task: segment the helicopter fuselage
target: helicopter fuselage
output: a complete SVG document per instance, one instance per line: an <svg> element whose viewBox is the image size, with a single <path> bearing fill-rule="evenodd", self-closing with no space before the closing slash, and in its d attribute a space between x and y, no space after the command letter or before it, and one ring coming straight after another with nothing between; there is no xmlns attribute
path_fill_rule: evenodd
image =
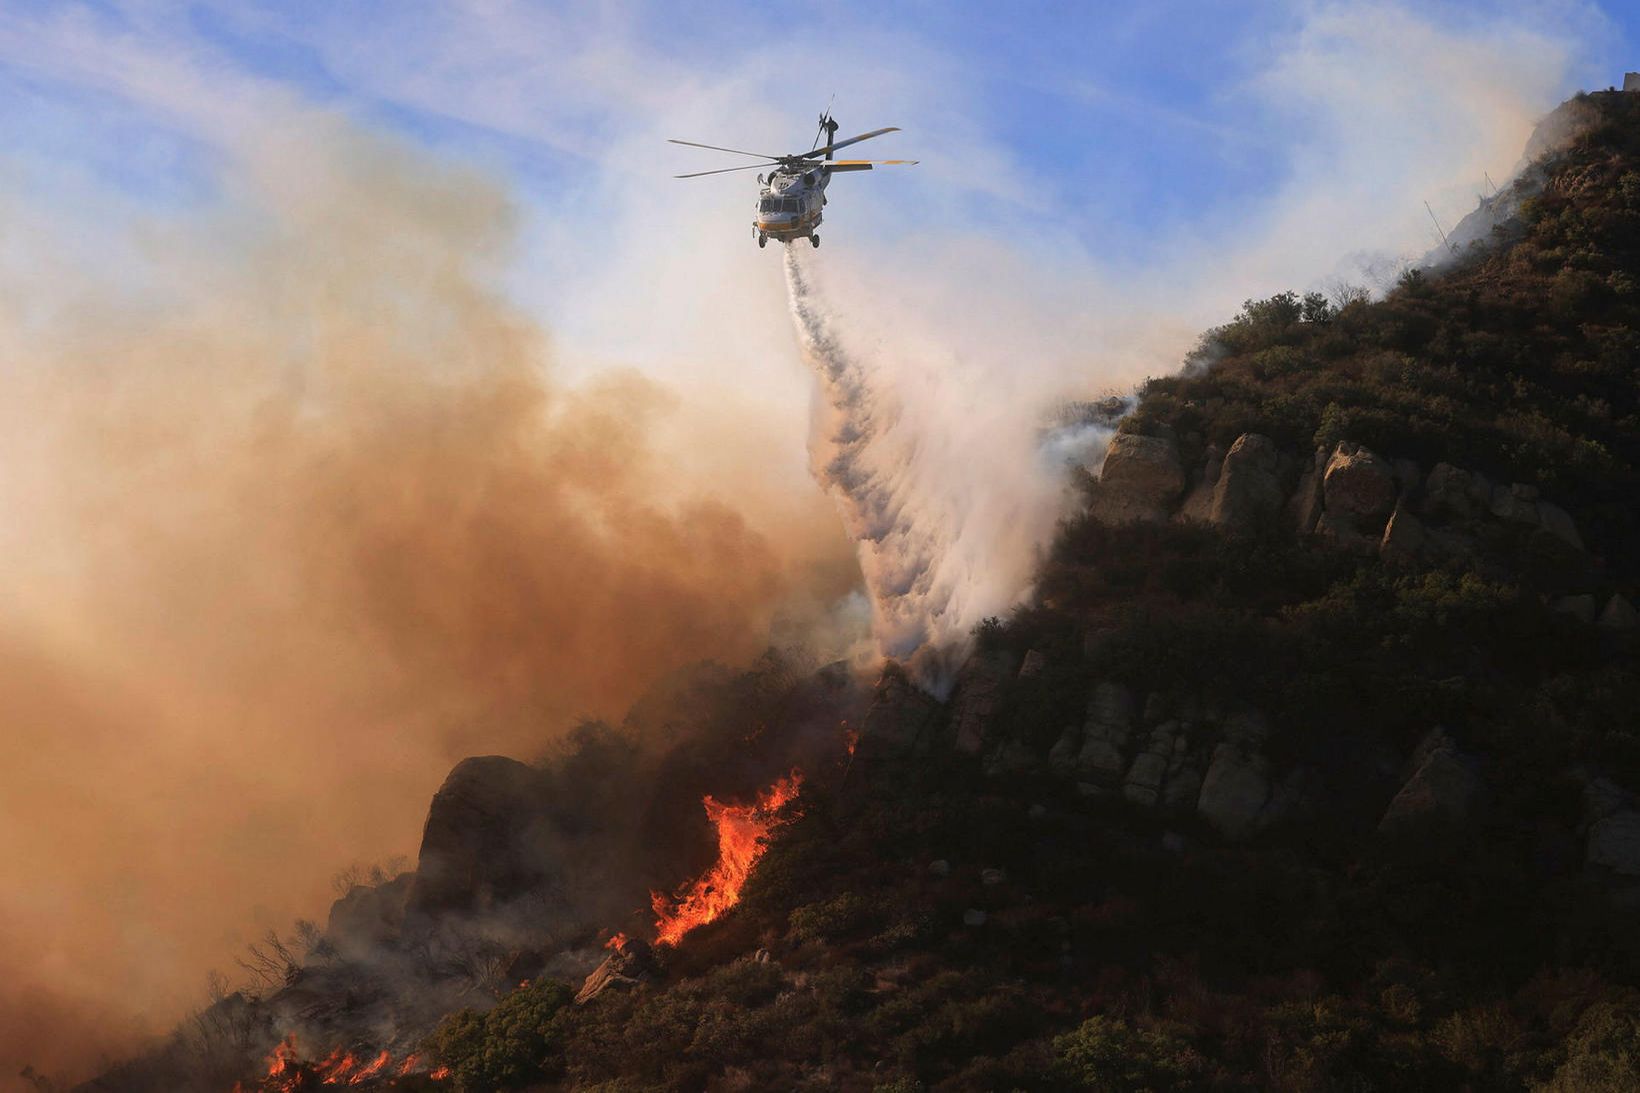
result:
<svg viewBox="0 0 1640 1093"><path fill-rule="evenodd" d="M781 241L809 238L821 222L826 201L824 192L830 180L831 169L816 166L803 170L787 171L777 167L763 180L753 223L754 234Z"/></svg>
<svg viewBox="0 0 1640 1093"><path fill-rule="evenodd" d="M896 131L897 127L880 128L840 141L835 139L838 126L828 111L819 119L819 131L809 152L775 156L746 150L674 139L668 142L763 160L767 162L680 174L676 178L692 178L768 167L768 175L759 174L760 193L751 234L761 249L772 238L783 243L806 238L812 246L818 247L820 240L816 229L822 221L826 189L834 172L871 171L875 165L912 165L914 160L834 159L833 151Z"/></svg>

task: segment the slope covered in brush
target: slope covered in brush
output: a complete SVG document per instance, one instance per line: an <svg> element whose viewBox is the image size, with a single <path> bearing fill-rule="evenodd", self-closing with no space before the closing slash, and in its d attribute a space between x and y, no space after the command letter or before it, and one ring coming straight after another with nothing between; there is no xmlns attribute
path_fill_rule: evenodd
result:
<svg viewBox="0 0 1640 1093"><path fill-rule="evenodd" d="M948 705L923 697L889 666L850 765L811 779L798 817L778 834L732 915L683 939L636 989L554 1009L552 1035L515 1080L624 1088L1273 1089L1629 1088L1640 1080L1640 951L1630 925L1640 901L1640 694L1634 601L1640 524L1640 96L1581 96L1551 120L1576 116L1581 133L1549 149L1498 206L1489 235L1440 269L1410 271L1385 299L1274 296L1208 334L1182 374L1150 382L1043 568L1036 603L986 627ZM508 1019L473 1015L445 1027L437 1048L476 1089L508 1043Z"/></svg>

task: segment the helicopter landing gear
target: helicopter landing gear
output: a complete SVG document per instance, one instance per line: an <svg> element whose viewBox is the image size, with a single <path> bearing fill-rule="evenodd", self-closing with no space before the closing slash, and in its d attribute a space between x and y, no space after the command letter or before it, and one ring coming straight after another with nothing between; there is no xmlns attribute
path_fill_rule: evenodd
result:
<svg viewBox="0 0 1640 1093"><path fill-rule="evenodd" d="M766 247L767 241L767 235L763 233L759 233L757 237L757 242L760 249Z"/></svg>
<svg viewBox="0 0 1640 1093"><path fill-rule="evenodd" d="M820 237L816 234L811 234L809 238L812 247L817 248L820 244Z"/></svg>

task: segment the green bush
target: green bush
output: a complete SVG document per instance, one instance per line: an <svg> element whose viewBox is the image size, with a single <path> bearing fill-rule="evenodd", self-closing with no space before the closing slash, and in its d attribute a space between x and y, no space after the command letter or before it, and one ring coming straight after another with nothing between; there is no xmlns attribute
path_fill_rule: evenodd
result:
<svg viewBox="0 0 1640 1093"><path fill-rule="evenodd" d="M1087 1020L1071 1032L1054 1039L1060 1079L1072 1088L1107 1093L1132 1093L1200 1088L1200 1080L1206 1069L1205 1060L1186 1040L1165 1028L1137 1029L1114 1017L1101 1015Z"/></svg>
<svg viewBox="0 0 1640 1093"><path fill-rule="evenodd" d="M433 1035L428 1046L433 1056L451 1068L453 1078L459 1090L481 1093L519 1088L555 1074L560 1068L567 1023L565 1009L573 1000L573 992L562 982L543 980L509 994L487 1013L466 1009L446 1018Z"/></svg>
<svg viewBox="0 0 1640 1093"><path fill-rule="evenodd" d="M1585 1012L1565 1044L1566 1056L1550 1081L1539 1087L1547 1093L1618 1093L1640 1089L1640 1008L1633 999L1623 1001L1596 1003Z"/></svg>

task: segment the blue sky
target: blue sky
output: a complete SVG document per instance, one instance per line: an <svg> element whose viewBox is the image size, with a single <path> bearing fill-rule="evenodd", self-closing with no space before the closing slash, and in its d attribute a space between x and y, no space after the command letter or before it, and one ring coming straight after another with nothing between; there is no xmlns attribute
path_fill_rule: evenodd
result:
<svg viewBox="0 0 1640 1093"><path fill-rule="evenodd" d="M919 158L920 166L841 180L828 213L829 260L854 263L858 279L948 288L924 294L930 310L968 311L977 285L1051 303L1030 331L1076 316L1111 382L1174 368L1190 340L1250 295L1373 276L1434 246L1424 200L1450 223L1472 208L1485 176L1507 177L1534 119L1576 89L1614 83L1640 34L1640 11L1568 0L1467 3L1167 0L1142 5L941 3L679 4L636 0L582 6L499 0L394 3L168 3L157 0L15 0L0 13L0 187L70 266L146 299L165 278L136 241L153 216L182 221L270 199L247 181L280 155L332 156L334 143L275 151L340 121L365 142L387 136L433 165L477 172L505 191L518 212L505 288L556 336L561 365L576 373L617 362L692 384L706 368L790 402L796 371L771 380L768 359L794 353L771 262L747 249L748 174L676 182L670 175L722 165L728 157L665 144L667 136L776 151L807 146L815 115L833 95L845 130L903 126L870 146L874 155Z"/></svg>
<svg viewBox="0 0 1640 1093"><path fill-rule="evenodd" d="M589 51L620 43L607 60L627 79L641 79L653 57L684 77L673 93L687 96L698 74L755 67L761 78L755 102L739 113L727 102L691 138L733 142L750 128L747 113L780 119L791 144L807 139L812 117L833 92L846 127L894 123L894 94L881 103L854 77L875 72L889 88L931 66L954 97L948 108L1014 167L1025 184L1049 196L1083 241L1120 258L1158 231L1204 223L1279 185L1285 171L1284 133L1305 126L1305 102L1273 100L1252 90L1273 46L1295 37L1320 5L1173 1L1140 5L939 3L532 5L479 4L482 15L451 14L462 5L69 3L13 0L0 21L11 25L14 50L0 61L0 90L11 105L0 113L0 130L15 153L75 164L146 200L188 200L207 190L211 155L172 121L33 61L26 44L36 25L78 25L89 39L142 39L226 75L269 81L312 103L336 107L446 152L503 169L525 192L551 199L588 181L585 145L617 138L630 120L634 100L600 102L596 92L567 97L548 72L555 49ZM1524 27L1575 45L1563 90L1615 81L1640 38L1640 9L1633 5L1450 3L1419 7L1424 17L1461 35ZM396 66L439 54L445 44L467 55L451 73L471 73L541 95L540 112L573 141L558 145L480 108L450 111L403 91L404 71L378 81L368 66L386 50ZM936 163L950 147L948 131L910 128L892 149ZM656 172L713 161L655 148ZM497 42L478 23L518 23L520 38ZM989 214L996 194L976 193L968 212Z"/></svg>

